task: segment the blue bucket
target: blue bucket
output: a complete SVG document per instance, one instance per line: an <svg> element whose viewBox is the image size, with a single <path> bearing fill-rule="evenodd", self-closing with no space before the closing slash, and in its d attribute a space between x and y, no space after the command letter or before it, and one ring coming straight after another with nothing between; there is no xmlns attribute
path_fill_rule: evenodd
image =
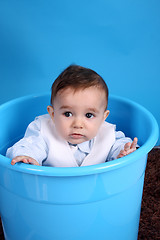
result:
<svg viewBox="0 0 160 240"><path fill-rule="evenodd" d="M151 113L141 106L129 100L113 96L109 97L109 108L111 112L108 121L117 125L117 129L122 131L131 138L138 137L140 148L133 153L125 157L106 163L95 165L76 168L58 168L28 165L20 163L13 166L10 164L11 160L5 157L6 149L22 137L28 124L33 120L36 115L46 114L46 107L49 103L50 99L49 94L46 95L25 97L11 101L0 106L0 208L0 212L5 238L7 240L115 240L137 240L144 178L148 152L154 147L158 138L158 125Z"/></svg>

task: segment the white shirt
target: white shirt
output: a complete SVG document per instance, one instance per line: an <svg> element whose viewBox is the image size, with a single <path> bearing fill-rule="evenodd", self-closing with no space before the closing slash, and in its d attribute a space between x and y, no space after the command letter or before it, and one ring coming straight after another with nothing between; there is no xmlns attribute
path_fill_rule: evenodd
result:
<svg viewBox="0 0 160 240"><path fill-rule="evenodd" d="M29 124L24 137L19 142L15 143L12 147L7 150L6 156L12 159L17 156L25 155L33 158L39 162L39 164L43 165L43 163L47 157L49 152L48 146L45 141L40 131L41 125L40 120L37 116L36 120ZM120 131L115 131L115 141L111 148L109 153L106 159L106 161L110 161L116 159L119 153L124 147L124 146L127 142L131 142L133 141L129 138L125 137L124 133ZM79 167L81 165L84 159L91 151L93 145L94 139L87 141L77 145L78 151L75 151L74 147L70 146L72 150ZM49 118L48 114L42 116L46 117L44 118Z"/></svg>

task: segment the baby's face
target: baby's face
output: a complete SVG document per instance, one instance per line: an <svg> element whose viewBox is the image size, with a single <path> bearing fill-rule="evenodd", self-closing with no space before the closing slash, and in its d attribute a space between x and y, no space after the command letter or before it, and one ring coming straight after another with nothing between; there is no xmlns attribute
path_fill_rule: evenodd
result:
<svg viewBox="0 0 160 240"><path fill-rule="evenodd" d="M60 92L58 92L55 98L53 108L50 106L48 106L48 111L55 125L57 130L61 136L68 142L74 144L78 144L89 140L95 137L101 125L110 112L105 110L106 105L106 101L105 92L95 87L92 87L74 92L74 89L68 88Z"/></svg>

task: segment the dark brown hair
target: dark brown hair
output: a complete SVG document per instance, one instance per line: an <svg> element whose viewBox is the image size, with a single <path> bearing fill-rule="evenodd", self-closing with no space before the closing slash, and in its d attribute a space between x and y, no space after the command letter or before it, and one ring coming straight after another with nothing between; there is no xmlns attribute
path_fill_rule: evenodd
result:
<svg viewBox="0 0 160 240"><path fill-rule="evenodd" d="M105 82L101 76L94 71L88 68L86 68L76 65L71 65L65 69L56 79L53 83L52 86L51 91L52 89L51 99L51 103L53 106L54 99L59 91L61 91L67 88L71 88L75 91L82 89L88 88L93 86L105 91L106 99L106 106L107 108L108 98L108 88Z"/></svg>

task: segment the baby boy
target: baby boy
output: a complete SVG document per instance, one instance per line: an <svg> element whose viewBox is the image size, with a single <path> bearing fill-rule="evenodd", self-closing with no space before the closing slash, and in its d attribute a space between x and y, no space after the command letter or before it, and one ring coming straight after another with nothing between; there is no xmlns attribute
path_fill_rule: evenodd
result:
<svg viewBox="0 0 160 240"><path fill-rule="evenodd" d="M132 141L129 137L128 139L121 131L115 131L115 125L109 123L105 121L109 114L109 110L107 109L108 99L108 88L102 77L94 71L90 69L75 65L71 65L60 74L54 82L52 86L51 105L47 107L48 114L37 117L33 122L29 124L24 137L7 150L6 156L12 159L11 164L13 165L18 162L22 162L30 164L57 167L75 167L92 165L107 162L122 157L131 153L136 150L137 138Z"/></svg>

